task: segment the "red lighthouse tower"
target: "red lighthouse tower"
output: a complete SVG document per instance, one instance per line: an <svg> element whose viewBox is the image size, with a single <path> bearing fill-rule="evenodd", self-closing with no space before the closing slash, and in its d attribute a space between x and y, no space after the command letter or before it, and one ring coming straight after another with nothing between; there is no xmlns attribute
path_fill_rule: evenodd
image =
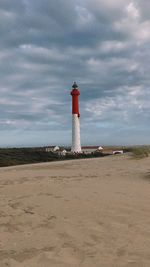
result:
<svg viewBox="0 0 150 267"><path fill-rule="evenodd" d="M80 135L80 119L79 106L79 102L78 98L80 94L79 88L78 87L76 83L77 82L74 82L71 93L72 97L72 146L71 151L77 153L81 153Z"/></svg>

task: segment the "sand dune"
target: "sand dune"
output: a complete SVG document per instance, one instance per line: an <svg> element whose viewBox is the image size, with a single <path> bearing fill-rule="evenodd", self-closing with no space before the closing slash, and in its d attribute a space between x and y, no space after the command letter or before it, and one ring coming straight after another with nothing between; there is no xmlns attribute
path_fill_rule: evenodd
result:
<svg viewBox="0 0 150 267"><path fill-rule="evenodd" d="M150 261L150 158L139 160L133 160L129 156L113 156L102 158L49 163L22 166L5 168L0 168L0 266L3 267L9 266L14 267L82 267L120 267L125 266L138 267L150 267Z"/></svg>

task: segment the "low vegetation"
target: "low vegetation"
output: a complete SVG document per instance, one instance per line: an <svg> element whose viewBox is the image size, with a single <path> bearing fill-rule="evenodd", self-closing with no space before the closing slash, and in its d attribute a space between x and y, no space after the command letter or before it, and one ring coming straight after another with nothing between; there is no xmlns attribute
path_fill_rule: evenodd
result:
<svg viewBox="0 0 150 267"><path fill-rule="evenodd" d="M0 151L0 167L11 166L25 164L56 161L64 160L79 159L88 158L103 157L108 155L110 154L104 154L101 152L95 152L87 154L86 153L80 154L66 154L66 156L62 156L58 153L50 151L51 152L47 152L42 148L1 148ZM148 146L141 146L137 147L124 147L122 148L124 152L129 152L132 154L133 158L139 159L144 157L148 157L148 156L150 152L150 147Z"/></svg>
<svg viewBox="0 0 150 267"><path fill-rule="evenodd" d="M132 156L137 159L139 159L143 158L148 157L150 152L150 148L147 146L142 146L140 147L136 147L132 148L131 153L132 151Z"/></svg>
<svg viewBox="0 0 150 267"><path fill-rule="evenodd" d="M89 154L74 154L76 155L69 154L65 155L67 156L62 156L57 153L49 152L47 152L43 150L40 148L6 148L2 149L1 147L0 152L0 167L9 166L19 165L24 164L38 163L43 162L47 162L65 160L76 159L85 158L100 157L104 156L102 153L98 152L93 153Z"/></svg>
<svg viewBox="0 0 150 267"><path fill-rule="evenodd" d="M43 162L53 161L58 159L58 156L51 152L39 151L37 149L31 148L11 148L9 149L0 149L0 167L6 166L10 166L24 164L36 163Z"/></svg>

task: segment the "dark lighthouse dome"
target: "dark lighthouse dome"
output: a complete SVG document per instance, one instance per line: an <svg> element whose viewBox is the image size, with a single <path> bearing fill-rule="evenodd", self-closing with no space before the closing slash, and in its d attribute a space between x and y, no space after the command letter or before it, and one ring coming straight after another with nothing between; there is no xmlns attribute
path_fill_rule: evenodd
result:
<svg viewBox="0 0 150 267"><path fill-rule="evenodd" d="M78 87L77 83L75 81L72 86L73 89L77 89Z"/></svg>

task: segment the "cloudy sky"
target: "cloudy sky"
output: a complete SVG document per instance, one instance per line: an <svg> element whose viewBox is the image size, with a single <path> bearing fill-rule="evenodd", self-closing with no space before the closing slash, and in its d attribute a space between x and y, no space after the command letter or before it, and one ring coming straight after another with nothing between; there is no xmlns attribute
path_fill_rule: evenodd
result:
<svg viewBox="0 0 150 267"><path fill-rule="evenodd" d="M82 144L96 145L131 144L150 144L150 35L150 1L146 0L0 0L0 125L0 146L27 146L59 144L71 144L71 100L70 91L73 81L76 81L80 89L81 136Z"/></svg>

